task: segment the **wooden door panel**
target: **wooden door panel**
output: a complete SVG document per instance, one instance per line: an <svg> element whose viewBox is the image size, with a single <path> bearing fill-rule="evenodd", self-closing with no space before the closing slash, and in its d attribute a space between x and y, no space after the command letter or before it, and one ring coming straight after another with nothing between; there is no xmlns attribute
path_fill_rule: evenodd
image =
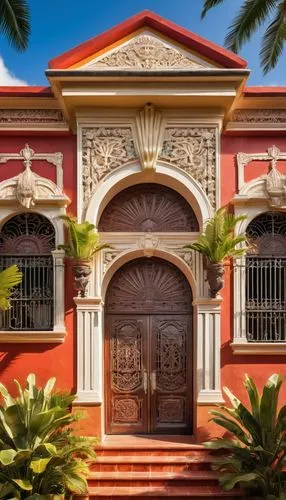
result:
<svg viewBox="0 0 286 500"><path fill-rule="evenodd" d="M150 335L152 344L151 351L152 353L150 371L151 371L151 432L166 433L186 433L190 432L191 425L192 391L192 367L191 348L192 330L191 316L185 315L155 315L150 317Z"/></svg>
<svg viewBox="0 0 286 500"><path fill-rule="evenodd" d="M106 318L107 323L106 328L106 378L107 376L106 391L107 433L127 433L148 432L148 409L147 386L147 316L127 316L111 315Z"/></svg>

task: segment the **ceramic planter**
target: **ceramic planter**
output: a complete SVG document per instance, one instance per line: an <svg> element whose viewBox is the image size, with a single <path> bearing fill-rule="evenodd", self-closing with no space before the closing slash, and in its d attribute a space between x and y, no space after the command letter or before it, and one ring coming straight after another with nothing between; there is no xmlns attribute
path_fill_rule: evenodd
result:
<svg viewBox="0 0 286 500"><path fill-rule="evenodd" d="M209 260L206 264L207 276L207 280L209 284L210 292L210 297L212 298L216 298L220 290L223 288L224 284L224 275L225 271L223 262L209 262Z"/></svg>
<svg viewBox="0 0 286 500"><path fill-rule="evenodd" d="M72 264L72 268L74 276L74 287L80 297L86 297L87 291L87 286L89 282L90 275L92 271L91 264L90 260L83 259L81 260L73 260Z"/></svg>

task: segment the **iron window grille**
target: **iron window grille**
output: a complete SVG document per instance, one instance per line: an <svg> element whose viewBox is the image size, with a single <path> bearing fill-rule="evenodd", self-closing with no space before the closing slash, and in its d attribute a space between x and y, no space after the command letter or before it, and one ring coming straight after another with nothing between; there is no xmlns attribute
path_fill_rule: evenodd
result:
<svg viewBox="0 0 286 500"><path fill-rule="evenodd" d="M286 214L275 212L269 212L256 217L247 228L247 237L251 244L251 250L245 257L246 285L246 301L245 305L246 323L246 333L248 342L286 342Z"/></svg>
<svg viewBox="0 0 286 500"><path fill-rule="evenodd" d="M54 321L54 275L52 251L55 247L55 229L48 219L39 214L33 213L24 213L16 216L7 221L2 228L0 235L0 268L3 269L13 264L17 265L23 274L22 282L13 289L11 297L11 308L0 316L0 330L26 331L31 330L52 330Z"/></svg>

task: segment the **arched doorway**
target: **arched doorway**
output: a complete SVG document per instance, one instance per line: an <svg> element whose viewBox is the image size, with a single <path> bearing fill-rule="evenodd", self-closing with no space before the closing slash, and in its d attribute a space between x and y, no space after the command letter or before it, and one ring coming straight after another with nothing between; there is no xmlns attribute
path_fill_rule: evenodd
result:
<svg viewBox="0 0 286 500"><path fill-rule="evenodd" d="M156 257L148 258L144 257L128 262L115 273L108 287L105 304L105 391L106 413L106 432L116 434L135 433L192 434L192 369L193 347L192 324L192 291L183 273L171 263Z"/></svg>

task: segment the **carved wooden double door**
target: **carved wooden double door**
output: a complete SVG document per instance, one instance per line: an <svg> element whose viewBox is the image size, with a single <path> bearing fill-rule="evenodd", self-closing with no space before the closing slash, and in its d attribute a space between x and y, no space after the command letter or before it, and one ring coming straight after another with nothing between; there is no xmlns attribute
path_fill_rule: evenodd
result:
<svg viewBox="0 0 286 500"><path fill-rule="evenodd" d="M107 433L157 433L172 434L192 432L192 297L191 290L183 274L171 264L156 258L141 258L133 261L122 267L114 276L109 287L106 302L106 356L105 360Z"/></svg>

